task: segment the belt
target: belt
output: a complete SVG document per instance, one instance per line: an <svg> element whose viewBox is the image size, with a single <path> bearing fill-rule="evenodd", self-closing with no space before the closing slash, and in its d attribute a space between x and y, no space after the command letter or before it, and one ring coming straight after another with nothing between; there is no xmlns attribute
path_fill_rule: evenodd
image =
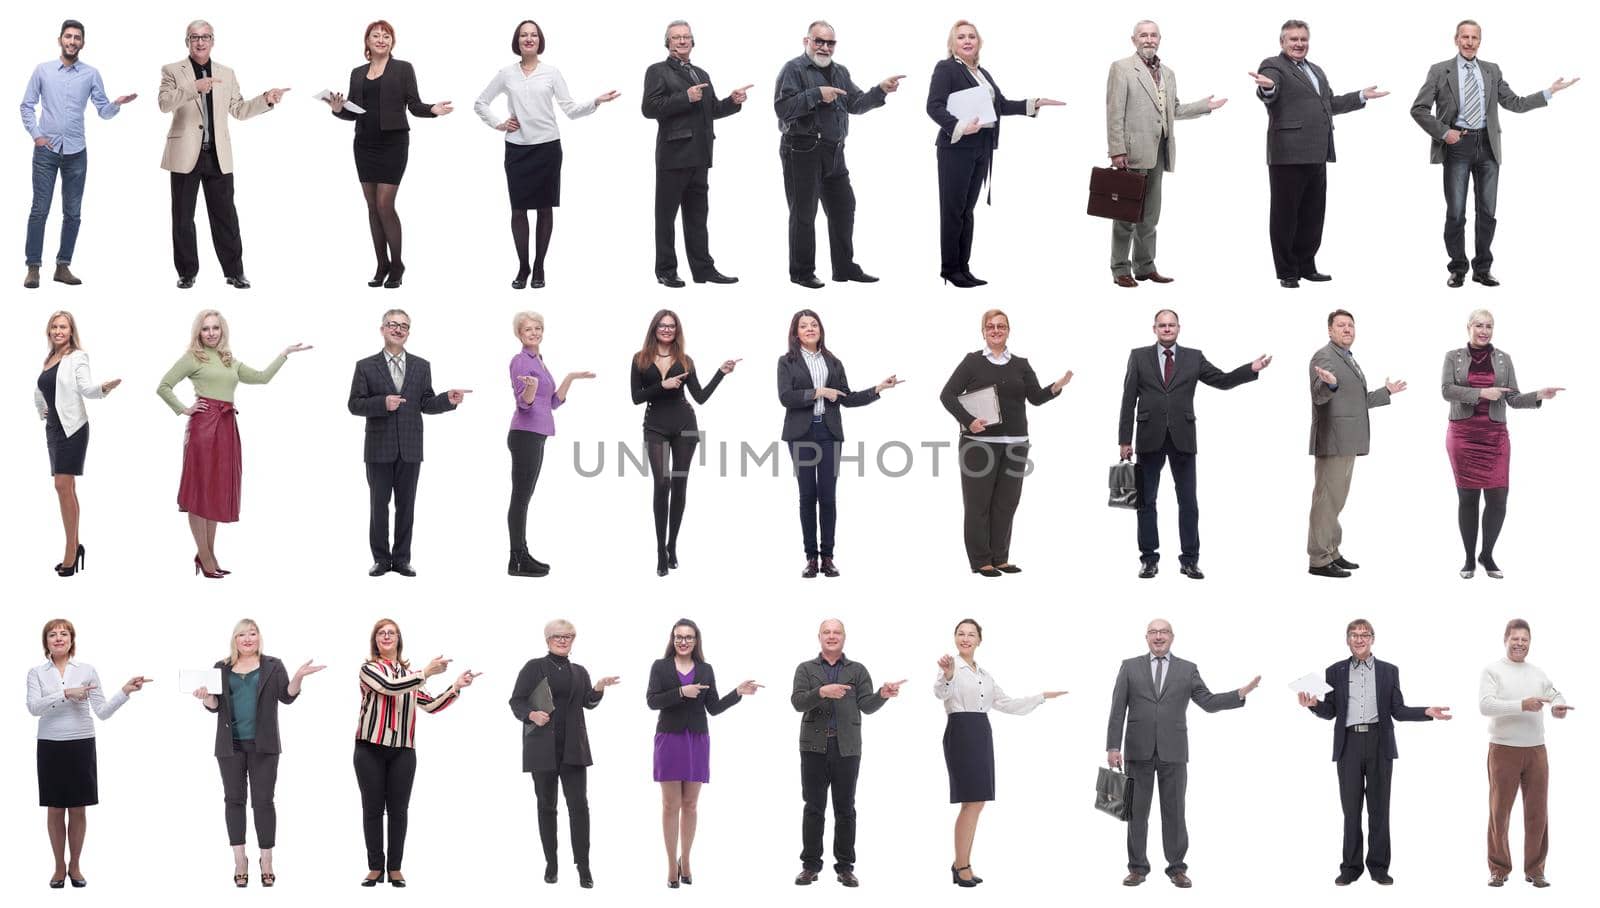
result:
<svg viewBox="0 0 1600 908"><path fill-rule="evenodd" d="M1474 128L1460 127L1452 127L1460 134L1464 136L1483 132L1483 127Z"/></svg>
<svg viewBox="0 0 1600 908"><path fill-rule="evenodd" d="M837 730L833 728L825 729L825 737L832 738L837 737Z"/></svg>
<svg viewBox="0 0 1600 908"><path fill-rule="evenodd" d="M1346 726L1346 732L1363 733L1376 732L1380 726L1375 723L1364 723Z"/></svg>

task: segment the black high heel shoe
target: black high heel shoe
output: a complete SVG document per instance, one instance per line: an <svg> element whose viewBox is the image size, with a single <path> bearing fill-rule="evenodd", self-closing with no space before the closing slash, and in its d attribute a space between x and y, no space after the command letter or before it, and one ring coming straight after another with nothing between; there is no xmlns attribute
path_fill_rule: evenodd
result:
<svg viewBox="0 0 1600 908"><path fill-rule="evenodd" d="M678 869L679 881L684 885L692 885L693 881L691 876L682 872L681 865L681 860L678 865Z"/></svg>
<svg viewBox="0 0 1600 908"><path fill-rule="evenodd" d="M275 873L265 871L259 859L258 860L258 870L260 870L260 880L262 888L270 888L274 886L276 881L276 877Z"/></svg>
<svg viewBox="0 0 1600 908"><path fill-rule="evenodd" d="M1492 557L1481 554L1477 557L1477 563L1483 567L1488 577L1492 579L1503 579L1504 575L1503 571L1499 569ZM80 548L80 561L81 559L81 546Z"/></svg>
<svg viewBox="0 0 1600 908"><path fill-rule="evenodd" d="M961 871L971 871L970 864L959 868L951 865L952 883L964 888L973 888L982 882L982 879L973 875L968 878L963 878L959 875Z"/></svg>
<svg viewBox="0 0 1600 908"><path fill-rule="evenodd" d="M76 888L80 889L87 886L87 880L81 877L72 877L69 875L67 879L72 888Z"/></svg>
<svg viewBox="0 0 1600 908"><path fill-rule="evenodd" d="M383 871L377 871L377 876L363 878L359 884L363 887L370 888L375 887L385 880Z"/></svg>
<svg viewBox="0 0 1600 908"><path fill-rule="evenodd" d="M577 871L580 888L592 889L594 885L593 878L588 865L577 865Z"/></svg>
<svg viewBox="0 0 1600 908"><path fill-rule="evenodd" d="M668 575L669 569L669 559L666 547L658 547L658 553L656 571L658 577L664 577Z"/></svg>
<svg viewBox="0 0 1600 908"><path fill-rule="evenodd" d="M388 872L388 881L392 888L405 888L407 884L406 880L402 878L398 879L393 876L393 872Z"/></svg>
<svg viewBox="0 0 1600 908"><path fill-rule="evenodd" d="M971 282L965 273L959 272L945 272L940 275L946 284L952 284L956 287L966 289L975 287L977 284Z"/></svg>
<svg viewBox="0 0 1600 908"><path fill-rule="evenodd" d="M66 884L66 878L64 877L58 879L51 878L48 882L49 888L54 889L63 889Z"/></svg>
<svg viewBox="0 0 1600 908"><path fill-rule="evenodd" d="M528 279L530 273L529 269L524 267L519 269L516 276L511 283L512 289L522 290L526 287Z"/></svg>
<svg viewBox="0 0 1600 908"><path fill-rule="evenodd" d="M376 288L384 285L389 273L390 266L387 262L378 266L372 279L367 282L367 286L371 288Z"/></svg>
<svg viewBox="0 0 1600 908"><path fill-rule="evenodd" d="M676 553L676 548L675 543L668 545L666 549L669 569L677 569L679 565Z"/></svg>
<svg viewBox="0 0 1600 908"><path fill-rule="evenodd" d="M82 544L78 544L76 552L76 557L74 561L71 565L61 564L56 567L57 574L61 577L68 577L72 576L79 571L85 569L86 561L86 549Z"/></svg>
<svg viewBox="0 0 1600 908"><path fill-rule="evenodd" d="M531 271L530 284L532 289L541 289L545 287L545 273L543 267L536 267Z"/></svg>
<svg viewBox="0 0 1600 908"><path fill-rule="evenodd" d="M389 270L387 277L382 283L383 287L389 289L399 288L402 284L403 275L406 269L402 263L394 263Z"/></svg>
<svg viewBox="0 0 1600 908"><path fill-rule="evenodd" d="M974 286L984 286L988 284L988 282L975 276L969 271L964 271L963 276Z"/></svg>

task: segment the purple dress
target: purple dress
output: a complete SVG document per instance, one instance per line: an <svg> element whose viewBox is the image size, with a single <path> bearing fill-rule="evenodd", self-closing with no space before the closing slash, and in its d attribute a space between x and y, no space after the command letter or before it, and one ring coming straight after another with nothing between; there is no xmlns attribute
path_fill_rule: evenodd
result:
<svg viewBox="0 0 1600 908"><path fill-rule="evenodd" d="M1467 419L1449 421L1447 432L1447 450L1458 489L1491 489L1508 487L1510 446L1508 429L1505 423L1493 421L1489 415L1490 401L1479 398L1472 416ZM1470 360L1468 372L1468 386L1480 389L1494 386L1493 347L1487 346L1481 349L1469 348Z"/></svg>
<svg viewBox="0 0 1600 908"><path fill-rule="evenodd" d="M709 734L686 731L671 733L656 733L654 741L653 776L655 781L679 781L709 783ZM676 672L680 685L695 684L695 672L692 668L688 673Z"/></svg>

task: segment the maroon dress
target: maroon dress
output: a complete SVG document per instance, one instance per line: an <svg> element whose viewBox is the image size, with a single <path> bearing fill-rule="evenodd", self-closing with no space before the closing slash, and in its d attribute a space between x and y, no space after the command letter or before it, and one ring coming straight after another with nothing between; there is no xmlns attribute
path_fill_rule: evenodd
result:
<svg viewBox="0 0 1600 908"><path fill-rule="evenodd" d="M1446 442L1446 447L1458 489L1491 489L1508 487L1510 445L1506 423L1492 421L1489 415L1490 401L1480 397L1470 418L1449 421ZM1468 348L1471 359L1468 371L1468 386L1480 389L1495 386L1491 345L1480 349Z"/></svg>

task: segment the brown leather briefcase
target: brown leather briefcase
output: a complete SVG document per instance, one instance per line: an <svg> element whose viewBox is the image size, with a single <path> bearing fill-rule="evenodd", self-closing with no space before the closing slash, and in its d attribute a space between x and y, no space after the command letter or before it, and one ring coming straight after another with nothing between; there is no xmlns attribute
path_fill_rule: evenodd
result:
<svg viewBox="0 0 1600 908"><path fill-rule="evenodd" d="M1094 167L1091 172L1087 213L1093 216L1129 222L1137 222L1142 220L1146 190L1146 175L1131 170Z"/></svg>

